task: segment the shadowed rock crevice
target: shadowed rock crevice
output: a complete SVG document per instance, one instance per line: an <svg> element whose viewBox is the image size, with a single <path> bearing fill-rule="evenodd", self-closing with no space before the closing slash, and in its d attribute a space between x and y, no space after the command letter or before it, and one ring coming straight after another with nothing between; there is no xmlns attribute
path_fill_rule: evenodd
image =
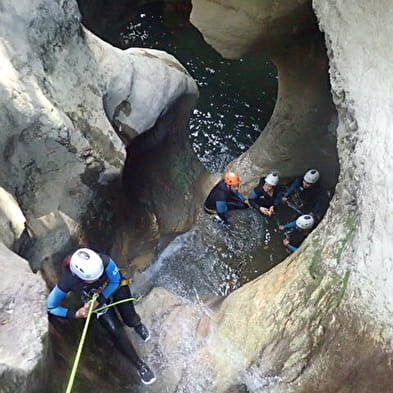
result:
<svg viewBox="0 0 393 393"><path fill-rule="evenodd" d="M203 201L203 190L201 182L206 173L205 169L197 159L191 147L186 131L191 111L195 103L195 97L187 96L181 98L161 117L153 128L133 140L126 148L127 156L123 173L123 182L124 190L130 201L131 206L135 203L143 203L156 219L161 234L182 231L189 227L194 220L195 216Z"/></svg>

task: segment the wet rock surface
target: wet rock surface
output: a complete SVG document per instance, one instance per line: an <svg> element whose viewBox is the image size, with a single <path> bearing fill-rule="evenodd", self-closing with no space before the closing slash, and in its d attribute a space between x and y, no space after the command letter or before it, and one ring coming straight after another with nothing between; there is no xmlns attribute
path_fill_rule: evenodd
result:
<svg viewBox="0 0 393 393"><path fill-rule="evenodd" d="M1 48L4 59L2 67L5 76L0 85L2 96L0 103L3 115L2 134L1 138L4 151L2 158L2 181L4 189L12 195L25 213L28 223L30 219L44 219L60 211L71 220L81 224L89 203L119 178L126 157L124 142L128 144L137 136L152 128L177 100L184 96L197 98L196 84L181 65L171 56L161 51L132 49L126 52L114 48L100 40L82 27L75 1L55 1L48 4L38 0L26 6L5 4L1 12L1 33L8 45ZM68 239L79 235L78 231L68 234ZM67 232L60 232L58 236L67 239ZM193 100L185 102L191 110ZM13 23L13 17L18 14L18 23ZM56 244L60 250L65 244Z"/></svg>

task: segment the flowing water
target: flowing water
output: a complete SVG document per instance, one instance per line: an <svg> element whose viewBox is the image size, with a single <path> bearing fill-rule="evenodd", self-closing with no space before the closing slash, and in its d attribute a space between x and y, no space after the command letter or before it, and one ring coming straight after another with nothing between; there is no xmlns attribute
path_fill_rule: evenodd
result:
<svg viewBox="0 0 393 393"><path fill-rule="evenodd" d="M167 14L165 1L146 4L134 13L126 25L114 26L109 33L112 37L111 42L121 48L134 46L162 49L176 56L195 79L200 90L200 99L190 121L190 139L196 153L208 170L214 173L221 173L227 164L251 146L265 126L272 113L277 92L277 78L275 66L260 54L254 54L235 61L224 60L203 41L201 34L188 22L188 16ZM273 267L288 255L282 243L284 234L278 230L278 224L288 222L298 215L292 210L282 205L274 216L265 218L253 209L234 212L231 218L233 224L228 228L208 215L202 214L190 231L176 236L157 256L155 260L133 284L134 295L146 293L152 286L161 286L200 305L201 313L213 314L203 301L204 296L224 296ZM208 370L201 367L205 359L199 357L194 329L185 321L184 330L190 329L189 335L183 335L183 342L177 342L180 361L200 367L203 378L192 383L192 393L208 392L215 380L209 380ZM264 374L261 368L253 366L239 376L239 383L245 388L241 391L262 393L280 381L275 377ZM227 348L233 362L244 363L241 352L228 341ZM125 388L127 393L146 391L146 387L133 385ZM159 365L161 361L159 354L151 353L146 361Z"/></svg>
<svg viewBox="0 0 393 393"><path fill-rule="evenodd" d="M297 216L295 212L282 205L276 215L268 218L263 216L253 209L232 212L230 228L210 216L204 214L199 217L195 226L188 232L178 235L157 257L153 264L143 272L133 286L134 291L144 293L154 286L164 287L174 293L190 299L198 300L200 296L225 295L270 269L285 258L288 254L282 243L284 233L278 230L278 224L287 222Z"/></svg>

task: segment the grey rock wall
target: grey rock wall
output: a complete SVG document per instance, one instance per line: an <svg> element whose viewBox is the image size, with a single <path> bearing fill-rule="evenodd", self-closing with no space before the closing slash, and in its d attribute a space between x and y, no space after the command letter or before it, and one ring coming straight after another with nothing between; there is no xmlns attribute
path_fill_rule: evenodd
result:
<svg viewBox="0 0 393 393"><path fill-rule="evenodd" d="M392 118L391 101L391 77L389 69L392 59L392 51L393 45L390 39L393 29L389 21L393 14L393 7L390 1L382 1L375 4L352 1L342 2L335 1L327 3L314 0L314 7L322 29L325 33L328 50L333 98L339 113L338 144L341 170L339 186L335 204L348 210L353 218L349 246L343 250L340 262L341 269L347 269L352 273L349 285L351 289L351 303L372 317L385 323L393 319L393 298L392 229L393 215L391 190L392 186L391 172L393 165L392 155L390 151L393 135L391 131ZM335 220L343 219L342 212L337 207ZM335 266L334 261L328 260L329 265Z"/></svg>
<svg viewBox="0 0 393 393"><path fill-rule="evenodd" d="M387 71L390 62L389 19L393 10L390 3L334 2L313 1L317 16L325 35L333 99L338 111L337 145L340 168L340 177L327 215L297 253L267 274L235 292L224 301L219 313L220 322L216 336L205 349L213 358L209 364L215 376L215 384L224 390L246 385L249 392L312 392L340 391L347 392L392 391L389 380L393 370L390 360L392 355L391 302L390 226L391 216L388 176L392 160L388 152L390 141L389 79ZM230 24L227 15L238 11L243 19L252 2L232 4L221 2L194 1L195 21L206 35L209 42L225 55L232 57L245 53L238 47L265 48L268 35L260 37L261 45L255 44L257 27L242 22L230 32L224 28ZM230 166L252 176L266 165L270 170L274 161L279 162L272 145L279 144L279 149L291 149L291 137L282 139L282 124L290 124L286 118L292 115L296 123L299 108L304 109L312 102L302 96L285 103L285 90L291 88L290 77L280 79L278 104L266 131L249 151ZM308 124L303 116L303 128L296 134L304 144L305 155L298 158L294 166L307 163L307 145L314 143L310 128L308 138L304 126ZM277 62L280 75L290 74L298 63L294 57L285 63ZM314 96L326 95L328 86L315 85ZM216 9L204 19L202 8L207 3ZM309 67L302 72L312 79L315 69ZM274 11L275 1L259 2L260 11L267 2ZM235 39L234 51L227 51L231 38ZM231 351L220 343L230 343L234 356ZM327 134L329 126L326 122L322 127ZM206 23L212 15L218 17ZM325 166L325 175L330 168Z"/></svg>
<svg viewBox="0 0 393 393"><path fill-rule="evenodd" d="M0 188L0 237L6 246L12 248L20 237L24 230L25 218L18 204L13 195L8 192L2 188Z"/></svg>
<svg viewBox="0 0 393 393"><path fill-rule="evenodd" d="M324 182L331 187L335 184L338 171L335 135L337 116L332 102L327 70L328 62L322 34L318 30L310 1L285 2L272 0L262 1L235 2L194 0L190 21L203 33L206 40L225 57L238 58L250 51L268 55L276 65L278 73L278 94L275 108L270 120L254 145L228 166L241 174L244 191L251 191L262 175L274 171L285 177L297 176L308 168L316 167L321 171Z"/></svg>
<svg viewBox="0 0 393 393"><path fill-rule="evenodd" d="M192 0L193 9L189 19L202 33L206 41L226 58L238 58L249 51L265 46L271 46L282 43L283 39L288 40L290 36L295 35L300 31L308 29L314 18L310 0L298 0L294 1L288 0L252 0L241 2L234 0L217 0L213 1L205 0Z"/></svg>
<svg viewBox="0 0 393 393"><path fill-rule="evenodd" d="M156 50L132 49L124 52L103 42L82 27L76 2L68 0L48 2L36 0L27 4L2 2L0 14L0 33L3 39L0 49L4 60L1 65L2 77L0 82L1 144L3 151L1 162L1 184L7 192L14 196L26 217L30 236L39 242L45 242L43 230L34 233L34 220L53 222L52 216L60 213L76 225L65 227L60 223L46 229L58 232L57 250L63 249L71 238L77 240L81 237L80 224L93 198L98 198L114 179L119 179L125 160L125 147L137 136L153 127L162 116L183 96L195 97L189 102L190 107L198 95L196 84L181 65L170 55ZM47 258L53 250L46 250L33 259Z"/></svg>
<svg viewBox="0 0 393 393"><path fill-rule="evenodd" d="M0 295L0 393L36 393L41 392L46 383L48 376L49 347L48 342L48 324L46 316L46 284L39 274L33 274L27 262L9 250L4 244L0 243L0 274L1 278Z"/></svg>

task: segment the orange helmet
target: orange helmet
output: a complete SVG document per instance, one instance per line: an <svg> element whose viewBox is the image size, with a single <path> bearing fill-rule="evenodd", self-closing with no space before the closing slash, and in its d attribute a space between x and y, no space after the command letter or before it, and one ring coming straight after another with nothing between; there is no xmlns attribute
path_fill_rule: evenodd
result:
<svg viewBox="0 0 393 393"><path fill-rule="evenodd" d="M233 172L226 172L224 176L224 180L226 184L231 186L234 185L239 185L240 183L240 176Z"/></svg>

